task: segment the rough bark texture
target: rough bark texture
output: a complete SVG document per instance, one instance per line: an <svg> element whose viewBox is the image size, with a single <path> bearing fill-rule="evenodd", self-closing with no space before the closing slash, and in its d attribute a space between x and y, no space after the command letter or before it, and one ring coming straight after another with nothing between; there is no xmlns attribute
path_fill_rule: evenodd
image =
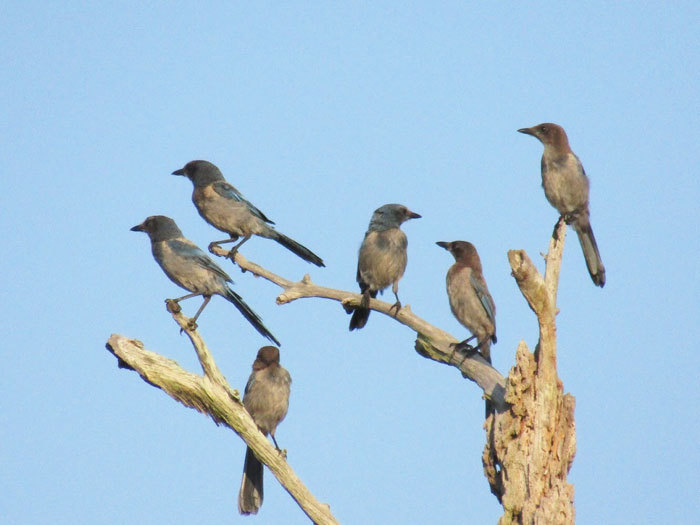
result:
<svg viewBox="0 0 700 525"><path fill-rule="evenodd" d="M531 353L524 342L519 343L516 355L516 363L509 373L505 395L509 408L488 417L485 426L487 441L483 455L484 470L492 491L503 505L504 511L499 524L574 524L574 488L566 480L576 452L576 442L574 416L575 401L573 396L563 393L563 386L557 375L556 364L556 296L566 225L560 221L555 230L546 259L546 270L544 279L538 272L525 252L520 250L511 250L508 254L513 276L528 303L536 315L539 327L539 341L535 353Z"/></svg>

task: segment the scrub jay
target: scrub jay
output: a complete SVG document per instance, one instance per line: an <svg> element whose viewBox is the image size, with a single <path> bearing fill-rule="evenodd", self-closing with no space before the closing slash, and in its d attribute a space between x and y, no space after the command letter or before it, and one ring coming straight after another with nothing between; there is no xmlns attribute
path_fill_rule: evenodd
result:
<svg viewBox="0 0 700 525"><path fill-rule="evenodd" d="M605 285L605 271L590 223L589 202L589 180L580 161L570 148L566 133L561 126L551 123L545 123L529 128L522 128L517 131L536 137L545 146L541 162L542 185L547 199L559 212L566 223L572 225L578 236L589 273L595 285L602 287Z"/></svg>
<svg viewBox="0 0 700 525"><path fill-rule="evenodd" d="M490 344L497 341L495 329L495 304L489 292L483 275L481 262L476 249L472 243L463 241L437 242L436 244L450 252L455 257L455 262L447 272L446 280L447 292L452 312L456 319L474 335L455 346L464 348L470 340L476 338L478 342L478 348L485 360L491 363L490 352Z"/></svg>
<svg viewBox="0 0 700 525"><path fill-rule="evenodd" d="M230 238L210 243L209 250L215 245L234 242L241 236L242 240L231 249L228 256L232 258L243 243L250 239L253 234L274 240L303 259L320 267L325 266L322 260L307 248L268 225L274 223L252 204L233 186L226 181L218 167L208 161L193 160L171 174L185 176L192 181L194 188L192 195L192 200L202 218L211 225L228 234Z"/></svg>
<svg viewBox="0 0 700 525"><path fill-rule="evenodd" d="M253 370L246 385L243 401L245 407L257 425L260 431L265 435L271 435L276 448L280 450L274 437L277 426L287 414L290 393L291 377L288 371L279 364L279 351L277 347L267 346L260 349L252 366ZM257 458L251 449L247 448L245 458L244 469L238 501L239 512L245 515L257 513L263 501L263 465Z"/></svg>
<svg viewBox="0 0 700 525"><path fill-rule="evenodd" d="M397 294L398 290L398 282L403 275L407 264L407 237L400 229L401 224L410 219L422 217L399 204L386 204L377 209L373 215L359 251L357 274L356 280L359 284L362 295L361 305L350 309L349 313L354 311L349 326L350 330L363 328L367 322L370 312L369 306L370 298L375 298L378 291L382 291L390 285L397 301L392 307L398 312L401 308L401 304Z"/></svg>
<svg viewBox="0 0 700 525"><path fill-rule="evenodd" d="M184 237L182 232L171 218L161 215L148 217L143 223L131 228L131 231L141 231L149 234L153 256L171 281L192 293L174 300L176 302L200 295L204 297L204 301L190 323L195 326L197 319L213 295L220 295L233 304L254 327L260 334L279 345L278 341L263 324L259 316L226 283L233 283L230 277L193 243Z"/></svg>

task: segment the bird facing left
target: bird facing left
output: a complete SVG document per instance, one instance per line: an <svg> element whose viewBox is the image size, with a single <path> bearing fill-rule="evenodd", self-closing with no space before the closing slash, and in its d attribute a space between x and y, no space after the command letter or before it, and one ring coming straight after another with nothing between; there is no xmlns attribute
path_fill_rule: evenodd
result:
<svg viewBox="0 0 700 525"><path fill-rule="evenodd" d="M139 231L147 233L150 239L153 257L172 282L192 293L173 300L177 303L185 299L203 295L204 301L190 322L196 328L196 321L213 295L219 295L232 303L260 334L276 344L281 344L264 325L261 319L229 285L233 283L232 279L199 248L185 237L173 219L160 215L147 217L142 223L132 227L130 231Z"/></svg>

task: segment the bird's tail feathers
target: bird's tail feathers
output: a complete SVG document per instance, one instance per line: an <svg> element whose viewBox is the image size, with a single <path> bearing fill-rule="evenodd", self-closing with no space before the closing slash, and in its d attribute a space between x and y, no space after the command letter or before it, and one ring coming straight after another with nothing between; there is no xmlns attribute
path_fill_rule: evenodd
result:
<svg viewBox="0 0 700 525"><path fill-rule="evenodd" d="M261 506L263 501L263 465L254 454L252 450L248 447L246 452L243 475L238 500L238 508L241 515L256 514Z"/></svg>
<svg viewBox="0 0 700 525"><path fill-rule="evenodd" d="M356 307L351 318L349 329L350 331L363 328L366 324L370 313L370 309L368 308Z"/></svg>
<svg viewBox="0 0 700 525"><path fill-rule="evenodd" d="M270 229L273 234L270 238L276 241L280 244L294 253L301 258L319 267L325 267L323 260L307 248L289 237L275 230Z"/></svg>
<svg viewBox="0 0 700 525"><path fill-rule="evenodd" d="M227 288L227 292L224 297L236 307L241 313L259 333L277 345L281 346L280 342L273 335L264 325L261 319L257 313L253 311L251 307L235 292L229 288Z"/></svg>
<svg viewBox="0 0 700 525"><path fill-rule="evenodd" d="M605 285L605 270L590 223L587 218L577 220L573 227L577 233L589 273L595 285L602 287Z"/></svg>
<svg viewBox="0 0 700 525"><path fill-rule="evenodd" d="M354 308L349 327L350 331L363 328L367 322L371 311L369 307L370 297L374 298L377 294L377 291L372 291L366 288L363 292L360 306Z"/></svg>

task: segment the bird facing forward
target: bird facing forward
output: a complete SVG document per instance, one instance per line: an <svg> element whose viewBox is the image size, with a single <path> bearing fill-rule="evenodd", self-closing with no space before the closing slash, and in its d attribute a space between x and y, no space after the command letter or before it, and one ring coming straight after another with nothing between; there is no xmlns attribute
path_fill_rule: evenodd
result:
<svg viewBox="0 0 700 525"><path fill-rule="evenodd" d="M396 309L397 315L402 306L398 297L398 283L405 271L407 263L407 237L400 227L402 223L410 219L420 218L420 215L399 204L387 204L380 207L374 212L359 251L357 273L356 279L360 287L362 297L360 306L349 309L349 313L353 313L349 326L350 330L363 328L366 324L370 313L369 304L371 298L375 298L377 293L392 285L392 290L396 298L396 303L391 307Z"/></svg>
<svg viewBox="0 0 700 525"><path fill-rule="evenodd" d="M267 346L259 349L257 357L252 366L253 370L246 385L243 401L245 407L262 433L266 436L270 434L277 449L279 450L275 437L276 428L285 417L288 409L291 380L289 372L280 365L280 358L279 349L271 346ZM249 447L246 450L244 468L238 502L239 513L246 515L257 513L263 501L263 466Z"/></svg>

